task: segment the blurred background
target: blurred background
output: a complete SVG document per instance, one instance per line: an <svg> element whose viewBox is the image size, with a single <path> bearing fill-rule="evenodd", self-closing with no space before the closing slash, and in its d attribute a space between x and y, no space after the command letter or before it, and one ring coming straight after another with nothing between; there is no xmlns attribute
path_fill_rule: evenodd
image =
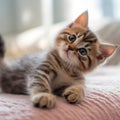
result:
<svg viewBox="0 0 120 120"><path fill-rule="evenodd" d="M6 42L7 52L7 56L12 59L13 58L17 58L21 56L22 54L31 53L35 52L39 50L43 50L49 47L54 41L56 34L63 28L68 24L70 23L80 15L83 11L88 10L89 14L89 27L98 34L103 39L108 42L116 44L120 44L120 23L119 25L120 17L120 0L89 0L91 1L85 0L0 0L0 32L3 36ZM118 59L115 63L112 64L114 64L118 63Z"/></svg>

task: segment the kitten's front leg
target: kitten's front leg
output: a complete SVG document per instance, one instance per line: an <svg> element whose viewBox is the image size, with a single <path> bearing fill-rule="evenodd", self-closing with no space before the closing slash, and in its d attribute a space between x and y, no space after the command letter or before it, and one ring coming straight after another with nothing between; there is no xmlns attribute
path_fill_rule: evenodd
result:
<svg viewBox="0 0 120 120"><path fill-rule="evenodd" d="M33 103L36 107L45 108L51 108L55 107L56 103L56 98L52 93L51 87L50 85L51 75L48 74L48 71L46 74L45 71L41 71L41 69L38 73L40 74L35 74L34 77L30 77L28 81L28 91L31 97L31 99Z"/></svg>
<svg viewBox="0 0 120 120"><path fill-rule="evenodd" d="M63 93L63 95L68 102L72 104L77 104L81 102L83 100L84 96L84 85L80 85L82 84L78 85L74 85L67 88L65 90Z"/></svg>

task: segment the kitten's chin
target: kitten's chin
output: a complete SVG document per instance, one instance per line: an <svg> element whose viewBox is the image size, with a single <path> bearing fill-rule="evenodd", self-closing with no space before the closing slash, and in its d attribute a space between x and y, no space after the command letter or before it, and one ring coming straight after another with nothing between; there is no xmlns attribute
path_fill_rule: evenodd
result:
<svg viewBox="0 0 120 120"><path fill-rule="evenodd" d="M72 51L70 51L60 50L59 52L59 56L60 56L62 60L73 66L77 66L78 64L78 63Z"/></svg>

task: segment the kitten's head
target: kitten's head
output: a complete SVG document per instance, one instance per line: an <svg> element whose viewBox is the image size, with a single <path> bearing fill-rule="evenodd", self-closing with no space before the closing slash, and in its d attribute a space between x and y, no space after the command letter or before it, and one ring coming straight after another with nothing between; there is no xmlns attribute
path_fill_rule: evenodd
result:
<svg viewBox="0 0 120 120"><path fill-rule="evenodd" d="M76 66L80 68L80 70L85 71L91 70L92 69L101 63L107 58L112 55L116 48L116 46L108 44L102 43L99 42L98 39L94 33L89 30L88 25L88 13L87 11L83 13L76 19L76 20L62 31L57 37L56 41L55 46L62 60L63 60L70 65L74 67Z"/></svg>

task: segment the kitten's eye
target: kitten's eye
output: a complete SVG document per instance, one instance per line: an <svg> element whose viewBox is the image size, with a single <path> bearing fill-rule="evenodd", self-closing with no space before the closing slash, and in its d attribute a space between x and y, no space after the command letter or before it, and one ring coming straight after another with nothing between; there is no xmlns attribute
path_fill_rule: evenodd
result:
<svg viewBox="0 0 120 120"><path fill-rule="evenodd" d="M87 55L87 50L84 48L79 48L78 50L81 55Z"/></svg>
<svg viewBox="0 0 120 120"><path fill-rule="evenodd" d="M76 40L76 36L74 35L70 35L68 39L70 40L68 41L74 42Z"/></svg>

